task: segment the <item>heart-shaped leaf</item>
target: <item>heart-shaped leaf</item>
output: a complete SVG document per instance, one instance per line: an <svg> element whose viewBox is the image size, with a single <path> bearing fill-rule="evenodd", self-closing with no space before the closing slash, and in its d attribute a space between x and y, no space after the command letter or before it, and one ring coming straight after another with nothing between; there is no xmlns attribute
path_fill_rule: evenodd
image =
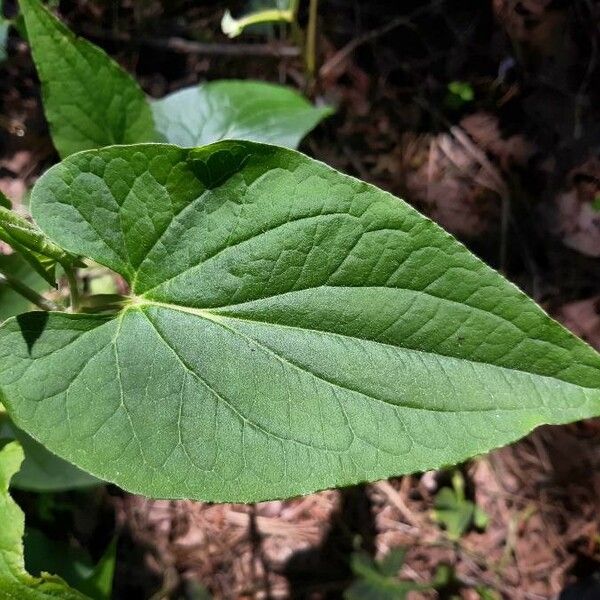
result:
<svg viewBox="0 0 600 600"><path fill-rule="evenodd" d="M295 148L306 134L333 111L330 107L315 107L298 93L286 87L255 81L226 80L213 82L178 91L152 103L153 112L158 132L171 143L186 147L200 146L224 139L242 139L269 143Z"/></svg>
<svg viewBox="0 0 600 600"><path fill-rule="evenodd" d="M49 123L54 143L61 157L83 150L110 145L154 141L156 137L151 111L143 92L135 80L98 47L83 39L77 37L45 8L39 0L19 0L33 56L42 84L44 110Z"/></svg>
<svg viewBox="0 0 600 600"><path fill-rule="evenodd" d="M0 396L16 424L57 454L104 479L148 496L197 498L218 501L247 501L289 496L436 467L459 461L517 439L541 423L562 423L600 414L600 355L555 322L520 291L403 201L293 151L254 143L229 141L194 150L159 144L108 148L73 155L40 178L32 194L32 211L39 226L56 243L72 253L89 257L121 274L131 285L131 301L115 316L37 312L9 320L0 328Z"/></svg>

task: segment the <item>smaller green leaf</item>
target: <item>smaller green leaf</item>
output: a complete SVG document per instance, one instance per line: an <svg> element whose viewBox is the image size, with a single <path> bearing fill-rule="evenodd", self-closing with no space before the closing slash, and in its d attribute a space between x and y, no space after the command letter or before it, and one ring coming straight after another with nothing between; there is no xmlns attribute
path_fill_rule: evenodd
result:
<svg viewBox="0 0 600 600"><path fill-rule="evenodd" d="M315 107L294 90L283 86L256 81L223 80L183 89L151 103L157 130L168 142L184 147L202 146L224 139L242 139L295 148L305 136L322 120L333 112L331 107Z"/></svg>
<svg viewBox="0 0 600 600"><path fill-rule="evenodd" d="M397 574L404 564L406 555L406 549L402 547L397 547L390 550L386 556L382 558L378 565L379 570L383 576L393 576Z"/></svg>
<svg viewBox="0 0 600 600"><path fill-rule="evenodd" d="M471 102L474 98L474 92L472 86L467 82L457 81L453 81L448 85L448 89L450 93L456 96L464 102Z"/></svg>
<svg viewBox="0 0 600 600"><path fill-rule="evenodd" d="M406 552L404 548L394 548L381 561L376 562L366 553L362 551L356 552L351 556L351 566L353 573L357 576L357 580L344 593L345 600L404 600L409 592L431 589L432 585L428 584L423 584L407 581L400 581L394 577L402 566Z"/></svg>
<svg viewBox="0 0 600 600"><path fill-rule="evenodd" d="M86 594L93 600L110 600L116 560L116 538L111 541L97 565L93 565L92 561L88 553L80 548L75 548L67 544L49 539L41 531L34 529L27 529L24 541L25 551L25 562L28 572L37 575L49 570L61 577L74 588Z"/></svg>
<svg viewBox="0 0 600 600"><path fill-rule="evenodd" d="M116 563L117 545L117 539L113 538L97 565L93 569L89 576L82 581L78 588L95 600L111 600L113 581Z"/></svg>
<svg viewBox="0 0 600 600"><path fill-rule="evenodd" d="M473 523L476 528L481 530L485 530L489 524L490 516L480 507L475 504L473 519Z"/></svg>
<svg viewBox="0 0 600 600"><path fill-rule="evenodd" d="M445 528L450 539L457 540L473 525L479 529L483 529L487 526L489 518L485 511L466 498L464 492L464 479L458 470L452 475L452 488L444 487L438 493L435 500L435 509L433 515L433 519Z"/></svg>
<svg viewBox="0 0 600 600"><path fill-rule="evenodd" d="M473 506L471 502L458 500L455 492L449 488L442 488L437 495L435 502L434 520L445 528L450 539L457 540L464 534L472 522L473 514Z"/></svg>
<svg viewBox="0 0 600 600"><path fill-rule="evenodd" d="M42 83L43 103L55 146L62 157L83 150L111 145L155 141L156 135L153 125L151 111L144 94L137 82L102 50L89 42L76 36L37 0L19 0L34 60Z"/></svg>
<svg viewBox="0 0 600 600"><path fill-rule="evenodd" d="M491 588L482 586L476 588L476 592L477 592L481 600L501 600L500 594Z"/></svg>
<svg viewBox="0 0 600 600"><path fill-rule="evenodd" d="M294 12L291 8L287 9L281 9L273 8L252 12L238 19L234 18L229 10L226 10L221 21L221 27L224 34L231 38L239 36L247 27L271 23L292 23L295 17Z"/></svg>
<svg viewBox="0 0 600 600"><path fill-rule="evenodd" d="M11 442L0 450L0 522L2 526L0 530L0 598L8 600L89 600L86 596L69 587L64 580L56 576L44 573L39 577L33 577L25 570L23 549L24 519L23 513L16 503L11 498L8 492L10 480L19 469L24 457L22 448L15 442Z"/></svg>
<svg viewBox="0 0 600 600"><path fill-rule="evenodd" d="M352 570L355 575L363 577L370 577L373 573L377 574L378 570L376 562L369 554L364 551L357 551L352 554L350 558L350 565Z"/></svg>

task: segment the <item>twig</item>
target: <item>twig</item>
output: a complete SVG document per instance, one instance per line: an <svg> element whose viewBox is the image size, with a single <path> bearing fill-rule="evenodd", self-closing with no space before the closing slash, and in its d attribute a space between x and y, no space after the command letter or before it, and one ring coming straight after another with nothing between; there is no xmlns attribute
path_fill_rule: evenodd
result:
<svg viewBox="0 0 600 600"><path fill-rule="evenodd" d="M80 300L78 284L75 268L71 266L65 266L64 268L69 287L70 297L70 308L71 312L78 312L80 307Z"/></svg>
<svg viewBox="0 0 600 600"><path fill-rule="evenodd" d="M86 36L104 40L136 44L140 46L147 46L169 50L180 53L192 53L208 55L229 56L259 56L285 58L294 58L300 56L300 49L294 46L276 44L224 43L209 43L193 41L178 37L162 38L135 36L121 32L111 32L96 28L87 27L83 30Z"/></svg>
<svg viewBox="0 0 600 600"><path fill-rule="evenodd" d="M378 490L384 494L391 503L401 514L408 523L413 526L419 528L421 524L408 507L401 496L388 481L381 481L375 484L375 486Z"/></svg>

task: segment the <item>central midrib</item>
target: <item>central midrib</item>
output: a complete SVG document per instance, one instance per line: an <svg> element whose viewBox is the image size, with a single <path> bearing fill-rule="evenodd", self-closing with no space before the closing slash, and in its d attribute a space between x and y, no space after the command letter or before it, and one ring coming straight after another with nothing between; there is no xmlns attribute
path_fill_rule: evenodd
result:
<svg viewBox="0 0 600 600"><path fill-rule="evenodd" d="M228 321L237 321L267 325L299 331L304 331L333 336L342 338L374 343L396 350L404 350L408 352L412 352L439 359L441 357L464 362L486 365L502 371L522 373L530 377L554 380L564 385L571 386L583 390L588 400L587 390L599 392L598 400L600 403L600 390L571 382L552 375L546 375L515 368L502 366L481 360L471 359L402 346L367 338L355 337L332 331L297 326L244 317L217 314L208 309L203 309L168 303L137 297L132 300L131 307L155 307L168 309L196 316L226 326Z"/></svg>

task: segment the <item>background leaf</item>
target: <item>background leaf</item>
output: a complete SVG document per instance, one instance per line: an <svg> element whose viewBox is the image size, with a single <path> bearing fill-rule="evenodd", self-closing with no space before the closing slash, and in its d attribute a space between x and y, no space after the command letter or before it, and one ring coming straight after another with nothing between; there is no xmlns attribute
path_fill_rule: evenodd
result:
<svg viewBox="0 0 600 600"><path fill-rule="evenodd" d="M17 440L21 445L25 454L25 459L20 470L15 475L12 480L12 486L21 489L38 492L61 491L86 487L97 485L102 482L53 454L24 432L18 429L7 416L0 414L0 440Z"/></svg>
<svg viewBox="0 0 600 600"><path fill-rule="evenodd" d="M247 142L223 142L191 151L168 145L117 147L77 154L52 169L38 181L32 195L32 212L42 230L60 246L116 270L131 284L132 300L117 316L34 313L7 321L0 329L0 392L15 423L60 456L100 477L147 496L195 498L218 501L247 501L296 495L451 464L517 439L541 423L561 423L600 414L600 355L548 317L539 307L455 240L402 201L291 150Z"/></svg>
<svg viewBox="0 0 600 600"><path fill-rule="evenodd" d="M331 107L314 107L302 96L289 88L257 81L244 81L228 80L208 83L178 91L152 103L152 108L157 129L167 142L186 147L200 146L224 139L242 139L271 143L294 148L320 121L332 113Z"/></svg>
<svg viewBox="0 0 600 600"><path fill-rule="evenodd" d="M6 50L6 46L8 38L8 32L10 24L8 20L4 17L3 6L3 0L0 0L0 62L3 62L7 58ZM4 202L5 198L1 191L0 193L0 205L5 206Z"/></svg>
<svg viewBox="0 0 600 600"><path fill-rule="evenodd" d="M24 567L23 548L24 518L23 513L8 493L10 479L18 470L23 459L23 452L18 443L12 442L0 450L0 521L2 525L0 529L0 597L8 599L31 600L86 600L87 597L71 588L59 577L45 573L40 577L33 577L26 572Z"/></svg>
<svg viewBox="0 0 600 600"><path fill-rule="evenodd" d="M143 92L135 80L100 49L86 40L77 37L45 8L39 0L19 0L25 22L34 60L42 83L44 109L49 123L53 140L59 154L63 157L82 150L110 145L142 142L156 139L151 111Z"/></svg>
<svg viewBox="0 0 600 600"><path fill-rule="evenodd" d="M36 529L28 529L24 538L25 556L25 562L28 572L38 576L44 571L56 573L74 588L86 594L93 600L110 600L116 559L116 539L110 543L97 565L93 565L91 558L84 550L51 540Z"/></svg>
<svg viewBox="0 0 600 600"><path fill-rule="evenodd" d="M0 272L4 272L9 273L29 287L40 293L48 290L48 284L23 258L16 254L6 255L0 254ZM14 291L6 284L0 283L0 324L8 318L30 310L33 308L30 302Z"/></svg>
<svg viewBox="0 0 600 600"><path fill-rule="evenodd" d="M2 207L10 209L12 205L11 201L0 191L0 207ZM0 10L1 8L1 1L0 3Z"/></svg>

